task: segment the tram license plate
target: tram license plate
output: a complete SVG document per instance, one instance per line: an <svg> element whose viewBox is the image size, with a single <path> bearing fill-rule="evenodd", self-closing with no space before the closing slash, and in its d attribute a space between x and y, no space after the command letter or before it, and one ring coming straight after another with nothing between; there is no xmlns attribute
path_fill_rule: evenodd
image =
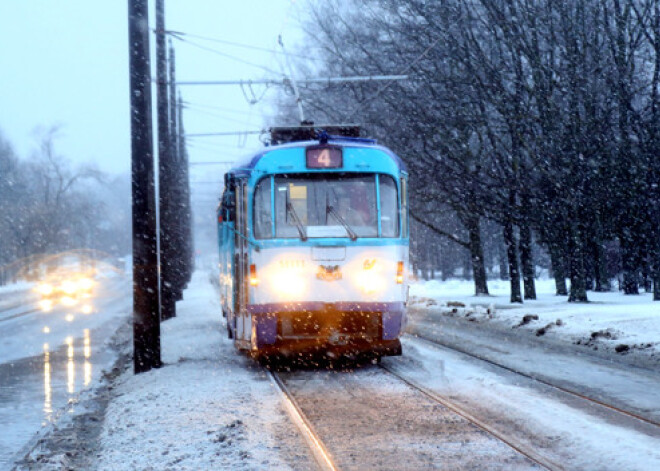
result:
<svg viewBox="0 0 660 471"><path fill-rule="evenodd" d="M331 266L320 265L316 274L317 279L325 281L333 281L342 279L342 274L339 265L335 265Z"/></svg>

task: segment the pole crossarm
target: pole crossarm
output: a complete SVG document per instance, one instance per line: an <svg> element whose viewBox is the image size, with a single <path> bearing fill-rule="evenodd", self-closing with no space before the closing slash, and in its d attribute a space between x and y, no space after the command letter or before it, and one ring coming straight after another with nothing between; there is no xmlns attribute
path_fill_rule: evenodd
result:
<svg viewBox="0 0 660 471"><path fill-rule="evenodd" d="M204 161L202 162L189 162L190 167L191 166L200 165L231 165L235 163L232 161Z"/></svg>
<svg viewBox="0 0 660 471"><path fill-rule="evenodd" d="M201 137L224 136L228 136L252 134L253 135L270 133L272 129L275 129L281 126L274 126L266 130L258 130L236 131L220 132L198 133L185 134L185 137ZM313 124L294 126L285 126L286 128L293 129L322 129L330 127L336 128L339 127L354 127L359 125L351 123L347 123L345 124Z"/></svg>
<svg viewBox="0 0 660 471"><path fill-rule="evenodd" d="M235 131L223 132L201 133L193 133L183 135L187 138L192 137L199 137L220 136L226 136L241 135L250 134L254 135L259 134L264 134L268 132L265 130L260 130L258 131Z"/></svg>
<svg viewBox="0 0 660 471"><path fill-rule="evenodd" d="M310 84L315 83L343 83L396 80L405 80L410 77L407 75L376 75L372 76L358 76L338 77L316 78L310 78L297 80L298 83ZM288 86L292 82L287 78L281 79L238 80L222 80L200 81L177 81L175 85L179 86L210 85L249 85L251 84L281 86Z"/></svg>

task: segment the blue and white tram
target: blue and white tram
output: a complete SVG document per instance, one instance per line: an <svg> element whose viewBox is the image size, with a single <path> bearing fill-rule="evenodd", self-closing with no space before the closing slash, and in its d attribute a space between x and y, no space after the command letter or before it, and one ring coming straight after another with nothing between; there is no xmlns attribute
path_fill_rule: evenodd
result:
<svg viewBox="0 0 660 471"><path fill-rule="evenodd" d="M330 351L340 354L365 353L376 356L401 354L400 336L405 325L409 255L407 175L403 162L391 151L372 140L325 136L319 140L289 143L265 148L244 164L225 173L225 188L218 211L221 303L229 334L238 349L248 351L255 357L267 357L273 354L293 355L305 351Z"/></svg>

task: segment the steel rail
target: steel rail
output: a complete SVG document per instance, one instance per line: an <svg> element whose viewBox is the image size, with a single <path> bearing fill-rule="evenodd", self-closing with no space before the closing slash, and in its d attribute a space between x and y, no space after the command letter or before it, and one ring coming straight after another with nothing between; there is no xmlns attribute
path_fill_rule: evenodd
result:
<svg viewBox="0 0 660 471"><path fill-rule="evenodd" d="M660 422L645 417L635 413L610 404L565 387L554 384L546 380L505 365L468 351L462 348L447 344L441 341L427 337L423 335L415 334L415 338L436 347L440 346L463 354L513 373L538 382L546 386L581 399L626 416L660 428Z"/></svg>
<svg viewBox="0 0 660 471"><path fill-rule="evenodd" d="M327 471L338 471L339 469L334 463L329 452L305 415L290 391L279 376L274 371L268 371L269 378L276 388L282 395L284 406L294 424L298 427L307 443L320 469Z"/></svg>
<svg viewBox="0 0 660 471"><path fill-rule="evenodd" d="M471 414L461 407L410 379L405 377L392 369L380 363L380 367L406 384L410 387L418 391L432 400L446 407L475 425L481 429L505 443L519 453L543 467L551 471L564 471L563 467L538 453L529 447L521 443L514 440Z"/></svg>

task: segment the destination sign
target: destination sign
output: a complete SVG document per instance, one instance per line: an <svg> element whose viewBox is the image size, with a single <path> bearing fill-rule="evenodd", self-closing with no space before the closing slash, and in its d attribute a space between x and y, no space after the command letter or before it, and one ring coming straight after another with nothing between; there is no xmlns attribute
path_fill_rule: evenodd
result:
<svg viewBox="0 0 660 471"><path fill-rule="evenodd" d="M308 147L306 150L306 164L308 168L340 168L343 164L342 151L339 147L321 146L319 147Z"/></svg>

